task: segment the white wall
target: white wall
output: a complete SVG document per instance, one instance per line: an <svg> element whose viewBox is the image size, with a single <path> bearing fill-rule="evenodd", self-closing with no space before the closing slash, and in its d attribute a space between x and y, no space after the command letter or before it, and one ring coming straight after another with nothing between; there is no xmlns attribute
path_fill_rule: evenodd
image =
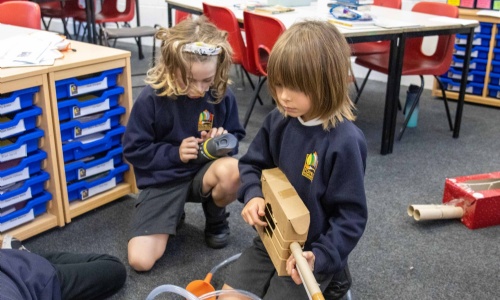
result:
<svg viewBox="0 0 500 300"><path fill-rule="evenodd" d="M167 9L167 5L164 0L140 0L140 19L142 25L152 25L159 24L166 27L168 22ZM436 38L430 37L426 37L424 43L424 52L432 53L435 46ZM416 84L420 84L420 80L418 76L404 76L401 81L401 85L408 85L412 83ZM367 69L352 63L355 76L362 79L366 75ZM411 10L415 3L419 2L419 0L403 0L402 5L402 10ZM383 74L372 72L369 79L385 82L387 77ZM50 29L55 31L62 32L62 23L58 20L54 20L51 25ZM433 76L425 76L425 88L432 89L433 81ZM143 39L143 44L148 45L152 45L152 39ZM119 0L119 4L123 10L125 6L125 0ZM72 24L69 24L67 29L72 30ZM127 40L123 39L120 41L127 41L133 43L132 39ZM432 0L439 2L446 2L446 0ZM135 26L135 20L131 24Z"/></svg>

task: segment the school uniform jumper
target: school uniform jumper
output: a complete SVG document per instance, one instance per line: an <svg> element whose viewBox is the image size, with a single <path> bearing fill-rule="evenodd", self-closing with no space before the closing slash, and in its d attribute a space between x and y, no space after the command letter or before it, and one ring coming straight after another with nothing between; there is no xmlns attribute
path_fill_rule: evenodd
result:
<svg viewBox="0 0 500 300"><path fill-rule="evenodd" d="M335 274L341 271L346 265L349 253L352 251L363 234L367 220L367 209L364 182L367 150L364 135L352 122L346 120L326 132L318 121L304 123L298 118L285 117L276 109L267 116L262 127L251 144L247 153L239 161L240 176L242 183L239 192L238 199L245 204L254 197L262 197L261 181L261 170L279 167L287 177L310 212L310 225L304 251L312 251L315 256L314 274Z"/></svg>
<svg viewBox="0 0 500 300"><path fill-rule="evenodd" d="M143 189L150 186L154 186L191 179L204 165L191 162L184 163L180 160L179 149L183 139L191 136L200 137L200 132L212 128L222 127L232 134L239 140L245 136L245 132L239 121L236 101L233 92L228 88L222 101L218 104L209 103L214 100L208 91L203 98L191 99L186 96L180 96L175 100L169 97L161 97L157 95L155 90L148 85L142 91L135 102L130 115L123 141L124 156L134 167L138 188ZM230 155L237 154L239 148L235 148Z"/></svg>

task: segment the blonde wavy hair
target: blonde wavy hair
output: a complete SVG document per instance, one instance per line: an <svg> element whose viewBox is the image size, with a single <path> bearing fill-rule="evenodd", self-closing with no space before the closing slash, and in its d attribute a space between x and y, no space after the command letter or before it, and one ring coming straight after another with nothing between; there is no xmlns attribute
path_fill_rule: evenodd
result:
<svg viewBox="0 0 500 300"><path fill-rule="evenodd" d="M276 87L283 87L302 92L311 99L311 116L323 120L323 129L327 130L334 127L345 119L355 121L354 106L348 95L349 73L351 69L349 45L341 33L337 30L335 26L327 22L310 20L294 24L281 35L272 49L267 66L268 76L268 83L270 92L274 99L277 99ZM277 100L277 107L285 115L285 111Z"/></svg>
<svg viewBox="0 0 500 300"><path fill-rule="evenodd" d="M178 96L187 94L190 86L190 71L191 67L194 62L204 62L216 58L217 60L217 66L216 73L213 84L210 89L210 93L215 99L214 103L220 103L229 83L229 73L232 62L232 49L227 39L227 32L219 30L215 25L208 21L204 16L194 19L187 19L170 28L160 28L156 34L156 38L161 40L161 54L155 63L155 66L148 70L145 82L155 89L160 96L168 96L175 99ZM220 47L222 52L216 56L206 56L182 51L183 45L194 42L202 42ZM176 71L179 70L185 86L178 86Z"/></svg>

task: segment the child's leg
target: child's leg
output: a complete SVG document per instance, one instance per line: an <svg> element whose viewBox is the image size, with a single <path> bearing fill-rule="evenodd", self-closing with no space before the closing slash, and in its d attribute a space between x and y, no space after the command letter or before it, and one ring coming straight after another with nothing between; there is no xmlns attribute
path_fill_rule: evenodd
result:
<svg viewBox="0 0 500 300"><path fill-rule="evenodd" d="M169 236L170 235L164 234L154 234L152 235L142 236L138 236L131 239L128 244L128 260L129 264L134 270L139 271L149 271L153 267L157 260L161 258L165 251Z"/></svg>
<svg viewBox="0 0 500 300"><path fill-rule="evenodd" d="M190 190L190 181L185 181L161 187L152 187L144 189L140 194L138 198L132 222L132 233L128 245L128 258L130 266L137 271L146 271L150 270L158 259L164 254L167 244L170 235L175 235L177 225L181 218L184 211L184 205Z"/></svg>
<svg viewBox="0 0 500 300"><path fill-rule="evenodd" d="M237 289L252 293L261 298L266 294L271 279L276 272L275 268L261 240L258 236L254 238L251 246L243 251L240 257L233 263L228 266L228 272L223 289ZM230 297L220 297L220 299L234 299Z"/></svg>
<svg viewBox="0 0 500 300"><path fill-rule="evenodd" d="M224 207L234 201L236 198L240 182L238 166L238 160L231 157L224 157L213 162L208 169L203 177L202 186L202 194L205 195L211 193L214 203L219 207Z"/></svg>
<svg viewBox="0 0 500 300"><path fill-rule="evenodd" d="M103 299L112 295L118 291L124 284L127 276L125 267L121 261L116 257L104 254L83 254L61 253L42 254L55 268L60 282L61 288L62 299Z"/></svg>
<svg viewBox="0 0 500 300"><path fill-rule="evenodd" d="M227 220L228 214L226 211L225 206L234 201L236 197L237 190L239 186L239 173L236 159L229 157L224 157L207 164L198 172L193 181L191 193L192 193L191 199L195 202L201 202L206 217L205 236L205 240L208 246L212 248L217 249L225 247L228 243L229 229Z"/></svg>

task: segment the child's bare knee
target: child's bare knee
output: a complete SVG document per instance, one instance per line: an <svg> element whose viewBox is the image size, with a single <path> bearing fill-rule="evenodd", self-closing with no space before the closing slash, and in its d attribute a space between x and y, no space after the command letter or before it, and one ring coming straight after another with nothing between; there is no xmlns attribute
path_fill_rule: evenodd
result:
<svg viewBox="0 0 500 300"><path fill-rule="evenodd" d="M154 265L156 261L153 259L146 257L142 255L137 255L129 254L128 261L130 266L136 271L142 272L143 271L147 271L151 270Z"/></svg>

